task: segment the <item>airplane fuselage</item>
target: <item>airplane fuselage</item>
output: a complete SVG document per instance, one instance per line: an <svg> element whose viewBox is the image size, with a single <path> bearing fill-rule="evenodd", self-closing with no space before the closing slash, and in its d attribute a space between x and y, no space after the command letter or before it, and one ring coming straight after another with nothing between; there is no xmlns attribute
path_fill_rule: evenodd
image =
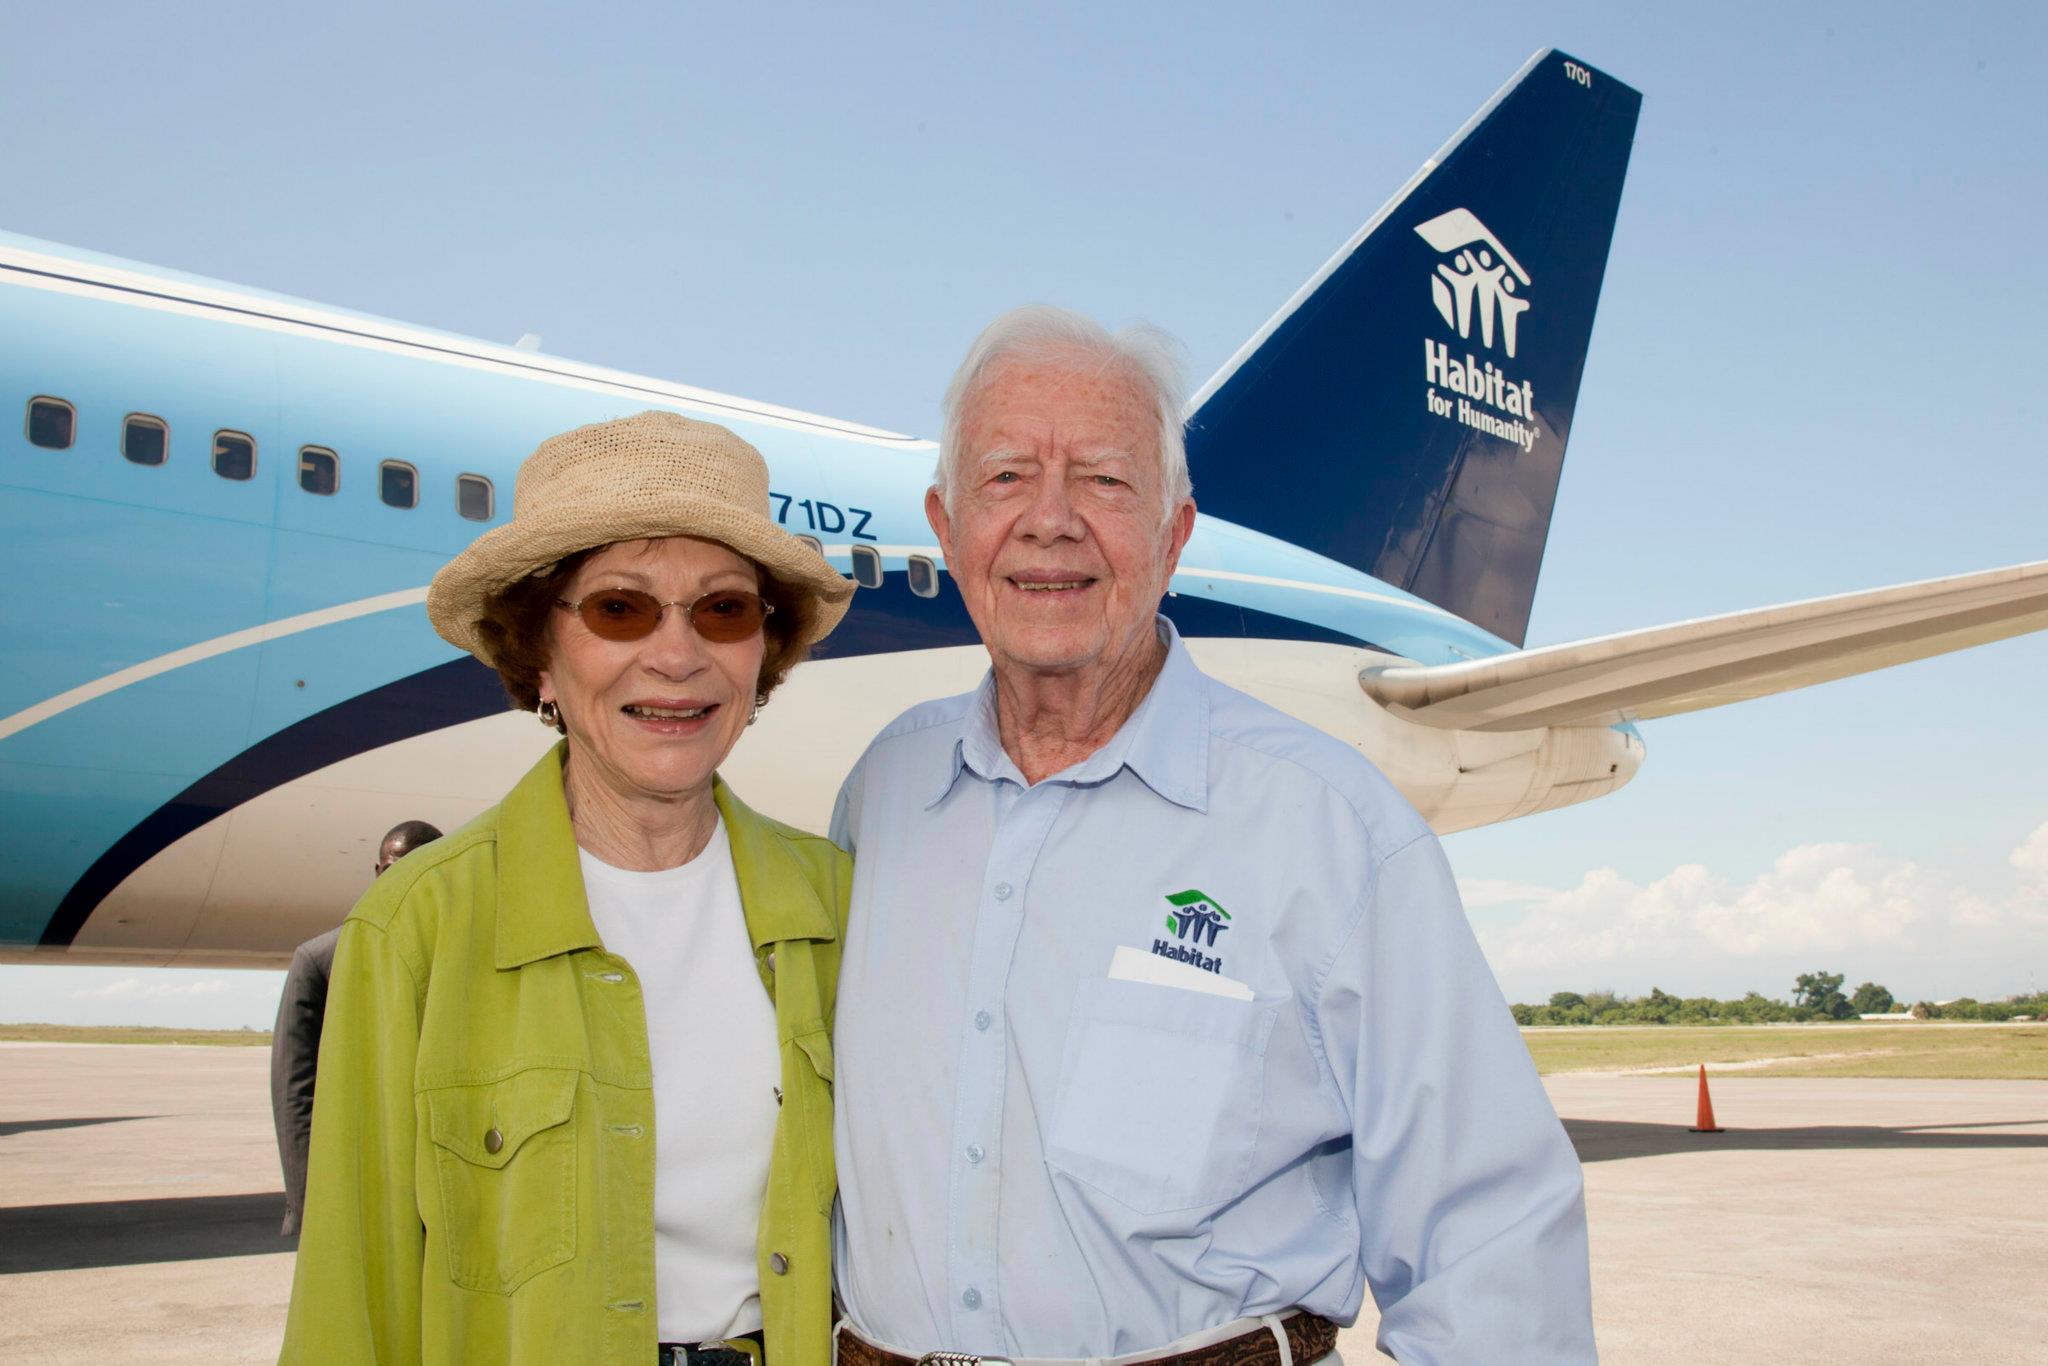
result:
<svg viewBox="0 0 2048 1366"><path fill-rule="evenodd" d="M725 772L757 807L820 828L839 781L877 727L917 699L972 687L987 664L921 509L936 450L930 442L112 261L24 239L0 237L0 377L21 419L0 448L0 552L12 587L0 609L8 663L0 681L0 960L280 965L297 942L335 923L367 882L375 839L396 820L419 817L451 829L496 798L552 737L529 717L509 713L491 675L436 638L420 605L433 572L482 530L510 516L517 464L547 434L655 406L726 424L763 450L772 471L774 515L864 584L847 621L750 730ZM1513 648L1470 622L1350 567L1279 539L1202 516L1162 608L1215 675L1353 744L1377 763L1441 832L1467 828L1609 793L1629 781L1644 753L1631 727L1561 727L1501 734L1422 727L1379 707L1358 688L1360 670L1390 662L1451 663Z"/></svg>

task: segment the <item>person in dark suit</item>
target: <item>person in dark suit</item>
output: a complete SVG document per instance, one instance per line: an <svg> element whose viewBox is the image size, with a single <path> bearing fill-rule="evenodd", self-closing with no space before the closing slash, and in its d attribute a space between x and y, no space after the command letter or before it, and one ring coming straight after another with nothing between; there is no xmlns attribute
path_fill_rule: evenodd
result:
<svg viewBox="0 0 2048 1366"><path fill-rule="evenodd" d="M286 1191L286 1207L281 1236L297 1235L303 1206L318 1054L329 980L339 933L339 926L297 947L285 981L273 1035L271 1069L273 1115ZM382 839L374 871L378 876L411 850L441 837L442 831L425 821L409 820L394 826Z"/></svg>

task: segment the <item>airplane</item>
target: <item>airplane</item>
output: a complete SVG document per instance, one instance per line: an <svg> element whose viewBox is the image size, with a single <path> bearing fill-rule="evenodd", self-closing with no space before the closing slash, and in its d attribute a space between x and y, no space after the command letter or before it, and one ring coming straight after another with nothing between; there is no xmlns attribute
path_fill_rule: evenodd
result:
<svg viewBox="0 0 2048 1366"><path fill-rule="evenodd" d="M555 737L510 709L492 673L434 636L421 604L437 568L511 508L517 464L545 435L656 407L726 424L763 450L772 472L772 513L860 585L847 621L775 698L723 771L757 807L821 830L838 783L874 731L913 701L974 687L987 662L921 511L937 448L930 441L554 357L533 341L497 345L0 233L0 403L20 404L23 425L0 446L0 561L15 587L0 608L0 962L283 967L295 945L336 923L368 883L372 842L400 818L454 828L497 799ZM1200 518L1163 606L1206 671L1359 748L1446 834L1602 797L1627 785L1646 757L1638 722L1815 683L2048 627L2048 561L1535 648L1525 638L1640 104L1638 92L1570 55L1537 52L1192 398L1186 422Z"/></svg>

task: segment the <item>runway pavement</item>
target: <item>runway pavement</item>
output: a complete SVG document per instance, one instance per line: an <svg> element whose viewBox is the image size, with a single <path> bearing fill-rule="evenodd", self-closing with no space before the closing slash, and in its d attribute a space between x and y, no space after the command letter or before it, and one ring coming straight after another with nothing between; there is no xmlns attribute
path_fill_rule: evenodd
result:
<svg viewBox="0 0 2048 1366"><path fill-rule="evenodd" d="M1580 1075L1549 1078L1549 1089L1586 1164L1596 1321L1603 1361L1615 1366L1685 1363L2038 1363L2048 1338L2048 1082L1816 1080L1729 1076L1713 1084L1721 1135L1692 1135L1694 1079ZM267 1052L256 1048L0 1044L0 1361L28 1366L271 1362L277 1349L291 1273L291 1242L276 1235L282 1204L267 1106ZM1374 1360L1371 1309L1340 1344L1351 1366Z"/></svg>

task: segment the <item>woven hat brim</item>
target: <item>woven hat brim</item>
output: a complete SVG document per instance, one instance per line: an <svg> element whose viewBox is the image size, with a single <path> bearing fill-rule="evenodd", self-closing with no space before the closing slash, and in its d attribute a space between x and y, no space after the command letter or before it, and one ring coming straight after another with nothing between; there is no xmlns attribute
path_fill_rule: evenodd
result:
<svg viewBox="0 0 2048 1366"><path fill-rule="evenodd" d="M429 588L426 610L441 638L495 667L477 629L489 602L514 583L547 569L570 555L616 542L684 535L718 542L753 561L806 602L793 642L807 649L830 634L847 612L855 587L811 547L764 516L719 501L679 496L627 512L615 504L555 506L541 518L516 519L485 533L438 572Z"/></svg>

